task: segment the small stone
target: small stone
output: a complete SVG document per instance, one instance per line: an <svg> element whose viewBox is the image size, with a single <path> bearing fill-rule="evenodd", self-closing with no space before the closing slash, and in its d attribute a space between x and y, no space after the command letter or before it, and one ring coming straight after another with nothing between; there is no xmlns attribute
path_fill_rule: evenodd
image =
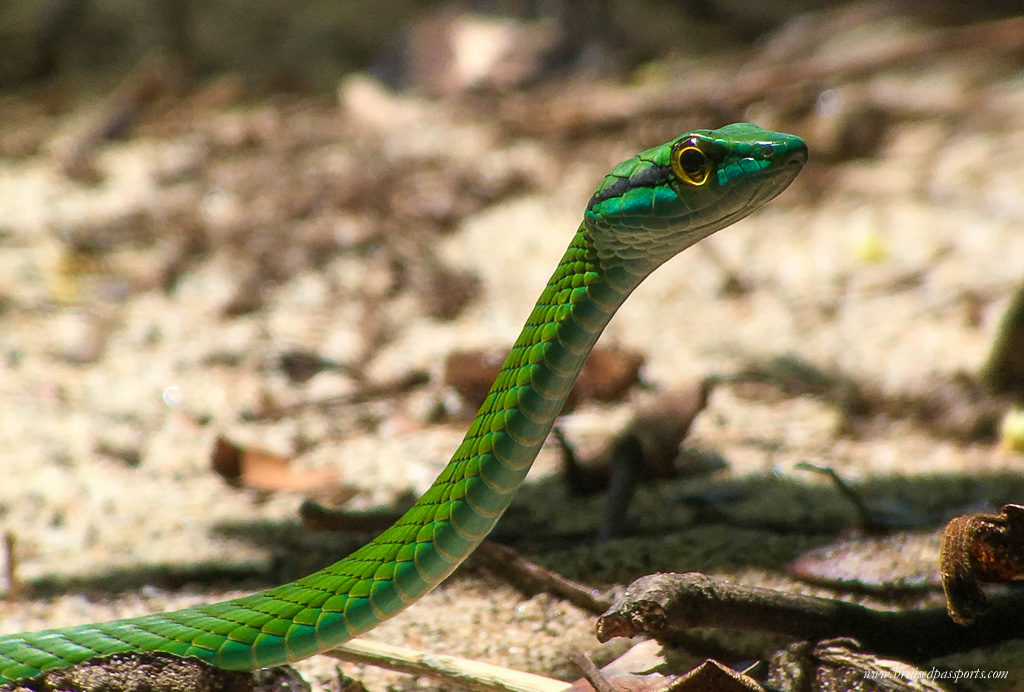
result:
<svg viewBox="0 0 1024 692"><path fill-rule="evenodd" d="M98 319L82 311L64 311L54 321L52 333L52 351L55 356L66 362L79 365L94 363L102 357L106 343L106 333Z"/></svg>

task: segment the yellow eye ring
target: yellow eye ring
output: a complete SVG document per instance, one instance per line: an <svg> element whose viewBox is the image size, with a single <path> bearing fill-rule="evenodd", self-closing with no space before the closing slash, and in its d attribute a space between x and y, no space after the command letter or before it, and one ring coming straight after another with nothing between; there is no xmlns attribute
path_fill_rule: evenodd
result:
<svg viewBox="0 0 1024 692"><path fill-rule="evenodd" d="M712 167L708 156L700 149L692 145L679 148L674 152L671 158L671 168L679 181L697 187L704 185L710 177Z"/></svg>

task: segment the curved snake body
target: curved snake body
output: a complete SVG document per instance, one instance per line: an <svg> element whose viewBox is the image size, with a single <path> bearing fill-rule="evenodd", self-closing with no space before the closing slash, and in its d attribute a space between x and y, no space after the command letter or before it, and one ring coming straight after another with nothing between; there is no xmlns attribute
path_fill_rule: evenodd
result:
<svg viewBox="0 0 1024 692"><path fill-rule="evenodd" d="M694 130L618 164L603 180L586 208L584 219L537 302L464 439L443 471L416 504L380 536L332 565L291 583L233 600L134 618L0 637L0 683L107 654L128 651L161 651L183 656L196 656L224 669L249 669L295 661L330 648L388 619L439 584L473 551L502 515L526 475L588 353L616 309L650 272L677 252L759 208L789 185L807 158L803 140L740 122L717 130Z"/></svg>

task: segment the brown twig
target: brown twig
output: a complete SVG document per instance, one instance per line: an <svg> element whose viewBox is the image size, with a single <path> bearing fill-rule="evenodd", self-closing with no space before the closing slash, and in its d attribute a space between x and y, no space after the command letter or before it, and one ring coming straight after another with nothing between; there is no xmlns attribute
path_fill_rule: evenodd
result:
<svg viewBox="0 0 1024 692"><path fill-rule="evenodd" d="M590 658L582 651L575 647L572 647L569 652L570 657L573 662L579 669L584 677L593 687L596 692L616 692L616 688L612 684L601 672Z"/></svg>
<svg viewBox="0 0 1024 692"><path fill-rule="evenodd" d="M604 540L623 533L628 506L639 483L675 478L689 471L710 469L710 464L705 464L699 469L684 469L677 465L680 445L686 437L695 418L706 406L714 383L710 378L702 378L658 395L640 410L604 449L587 462L580 462L571 443L560 429L554 429L555 438L561 445L565 480L571 494L584 495L607 489L608 494L598 538Z"/></svg>
<svg viewBox="0 0 1024 692"><path fill-rule="evenodd" d="M378 398L403 394L430 381L428 372L416 370L396 379L384 382L366 385L354 392L316 400L303 401L287 406L279 406L256 412L248 411L243 413L243 418L250 422L278 420L301 413L310 409L327 409L338 406L358 404Z"/></svg>
<svg viewBox="0 0 1024 692"><path fill-rule="evenodd" d="M474 554L485 562L487 567L504 578L514 587L530 596L543 592L549 593L559 597L586 611L598 614L607 610L611 603L611 598L601 594L595 590L567 579L549 569L528 561L511 548L485 539Z"/></svg>
<svg viewBox="0 0 1024 692"><path fill-rule="evenodd" d="M100 175L93 167L93 158L98 145L105 140L126 136L140 119L145 110L160 98L178 92L183 82L183 73L180 65L170 57L158 53L146 57L134 68L113 93L108 96L91 126L68 142L61 156L62 171L71 178L97 181Z"/></svg>
<svg viewBox="0 0 1024 692"><path fill-rule="evenodd" d="M859 641L865 648L878 654L918 660L966 650L1020 636L1024 607L1024 597L1011 595L998 598L998 605L967 628L951 621L943 608L896 611L882 611L843 601L785 593L762 588L747 587L713 579L698 573L649 575L632 582L619 602L598 619L597 638L604 642L614 637L642 634L665 637L697 627L771 632L803 639L816 640L838 637L851 637Z"/></svg>
<svg viewBox="0 0 1024 692"><path fill-rule="evenodd" d="M861 52L816 54L790 62L744 71L720 97L722 104L737 107L759 100L778 90L843 78L848 80L871 75L885 70L933 61L938 54L968 50L1011 51L1024 49L1024 17L1012 17L965 26L932 30L904 36L881 49L878 45L863 45ZM679 99L679 93L669 90L665 92Z"/></svg>
<svg viewBox="0 0 1024 692"><path fill-rule="evenodd" d="M22 594L22 586L17 573L16 538L12 530L4 530L2 538L2 544L0 544L4 568L4 599L11 602L19 600Z"/></svg>
<svg viewBox="0 0 1024 692"><path fill-rule="evenodd" d="M869 534L877 534L884 533L892 528L876 518L860 495L832 468L813 464L806 462L800 462L795 465L795 468L825 475L830 479L836 490L852 504L857 514L861 530Z"/></svg>

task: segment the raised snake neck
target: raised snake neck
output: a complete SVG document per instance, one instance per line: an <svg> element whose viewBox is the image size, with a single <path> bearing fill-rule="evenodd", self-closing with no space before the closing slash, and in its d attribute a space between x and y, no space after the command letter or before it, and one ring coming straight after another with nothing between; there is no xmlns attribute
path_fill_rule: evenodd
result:
<svg viewBox="0 0 1024 692"><path fill-rule="evenodd" d="M48 669L65 667L97 656L126 651L159 651L199 658L225 669L250 669L294 661L331 648L389 618L439 584L473 551L498 521L524 479L592 346L618 307L651 271L681 250L762 206L789 185L807 158L802 139L741 123L714 130L694 130L618 164L603 180L588 205L581 224L537 302L464 439L443 471L415 505L379 536L338 562L296 581L237 599L146 616L0 637L0 682L31 676Z"/></svg>

